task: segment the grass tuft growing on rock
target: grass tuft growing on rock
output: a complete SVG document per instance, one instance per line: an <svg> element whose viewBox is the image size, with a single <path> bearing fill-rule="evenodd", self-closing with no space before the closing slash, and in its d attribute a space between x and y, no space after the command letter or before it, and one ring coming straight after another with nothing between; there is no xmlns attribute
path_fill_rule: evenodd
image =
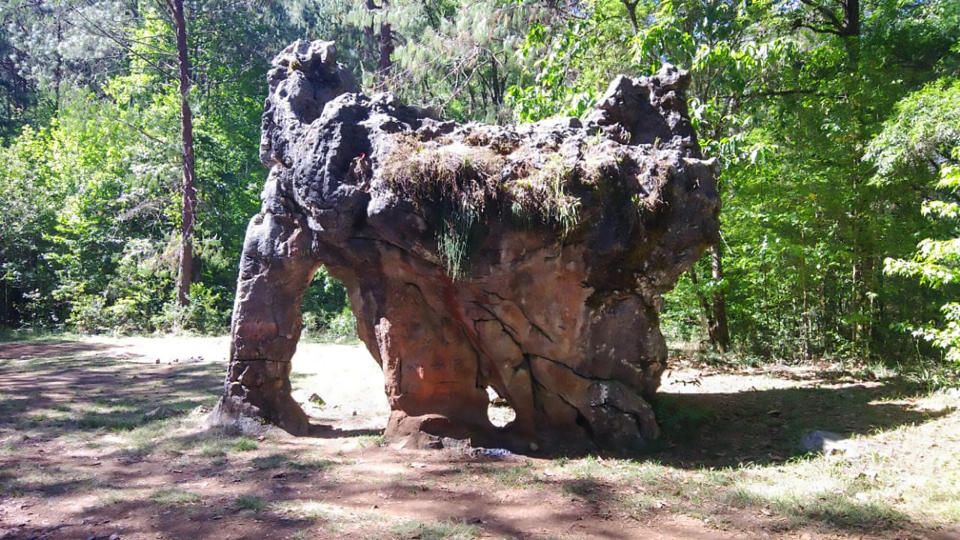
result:
<svg viewBox="0 0 960 540"><path fill-rule="evenodd" d="M477 231L491 211L503 212L522 226L543 225L556 228L564 239L582 224L582 198L573 194L574 188L589 191L601 185L604 177L620 182L623 169L632 163L622 149L606 141L598 142L586 136L559 147L495 143L501 140L488 134L466 134L468 144L446 137L426 142L410 135L400 137L395 147L382 161L379 172L385 184L426 212L424 216L436 228L438 253L450 276L458 280L469 266L471 245L476 241ZM636 204L645 205L649 203L646 193L637 193Z"/></svg>

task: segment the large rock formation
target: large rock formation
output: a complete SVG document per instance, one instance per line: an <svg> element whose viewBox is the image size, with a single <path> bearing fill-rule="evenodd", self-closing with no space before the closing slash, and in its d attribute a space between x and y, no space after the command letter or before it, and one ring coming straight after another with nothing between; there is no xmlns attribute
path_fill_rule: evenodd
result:
<svg viewBox="0 0 960 540"><path fill-rule="evenodd" d="M421 444L436 436L471 438L474 444L505 446L521 450L575 446L629 448L657 436L659 430L649 403L665 367L666 347L657 322L661 296L716 237L718 202L713 164L703 160L687 115L684 95L688 74L670 67L649 78L617 77L585 121L563 118L523 126L463 125L437 119L428 111L402 104L389 92L368 97L356 92L353 79L336 61L333 43L298 41L275 58L263 120L261 158L270 171L262 196L262 211L250 221L243 250L232 330L233 343L224 395L211 418L221 424L259 418L298 434L308 431L308 419L290 396L290 364L301 330L300 304L312 276L321 264L346 284L361 339L382 367L392 412L386 435ZM516 421L496 429L487 418L489 386L516 410Z"/></svg>

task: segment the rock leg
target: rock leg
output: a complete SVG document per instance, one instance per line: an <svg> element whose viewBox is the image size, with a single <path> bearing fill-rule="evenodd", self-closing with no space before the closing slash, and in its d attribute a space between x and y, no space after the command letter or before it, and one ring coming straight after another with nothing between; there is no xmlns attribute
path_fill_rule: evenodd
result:
<svg viewBox="0 0 960 540"><path fill-rule="evenodd" d="M223 396L210 417L210 424L238 426L242 429L253 422L274 424L295 435L303 435L309 431L308 418L292 397L290 380L291 362L302 329L301 306L304 294L318 266L310 255L309 233L296 219L267 212L253 218L247 230L241 262L231 331L232 335L230 362Z"/></svg>
<svg viewBox="0 0 960 540"><path fill-rule="evenodd" d="M386 391L392 412L385 435L392 440L406 439L412 446L422 446L422 435L459 438L484 437L494 430L487 417L488 400L477 354L452 314L429 304L418 286L408 283L388 288L383 313L374 329L385 380Z"/></svg>

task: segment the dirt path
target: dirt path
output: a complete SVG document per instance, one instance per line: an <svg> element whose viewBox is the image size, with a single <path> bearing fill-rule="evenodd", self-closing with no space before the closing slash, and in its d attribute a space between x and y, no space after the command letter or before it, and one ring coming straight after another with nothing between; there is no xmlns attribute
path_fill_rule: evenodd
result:
<svg viewBox="0 0 960 540"><path fill-rule="evenodd" d="M724 374L681 369L668 376L658 412L666 438L646 456L528 457L478 458L451 451L418 452L391 448L379 436L388 414L378 367L361 346L302 344L294 360L295 394L304 402L317 393L325 405L305 407L317 423L329 426L319 438L294 438L273 429L256 438L203 430L202 417L219 395L228 344L225 339L172 337L0 343L0 538L377 538L754 538L761 536L792 538L959 538L960 505L951 501L960 471L945 461L960 452L960 417L947 394L918 399L887 383L825 379L811 371L785 370L773 377L759 373ZM809 428L830 429L853 435L861 449L854 455L798 459L797 437ZM890 480L929 469L936 474L891 496ZM917 453L909 464L872 457L908 442Z"/></svg>

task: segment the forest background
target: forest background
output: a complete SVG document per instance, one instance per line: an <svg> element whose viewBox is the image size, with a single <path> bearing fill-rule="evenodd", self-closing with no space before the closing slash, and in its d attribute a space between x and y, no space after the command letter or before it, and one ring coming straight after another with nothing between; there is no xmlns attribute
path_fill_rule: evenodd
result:
<svg viewBox="0 0 960 540"><path fill-rule="evenodd" d="M960 357L960 0L420 0L104 0L2 0L0 15L0 328L134 333L177 332L222 333L229 327L239 254L247 221L257 212L265 171L257 154L268 60L297 38L336 40L342 61L359 76L365 92L390 91L459 121L530 122L556 115L581 115L590 108L615 74L646 75L669 62L692 72L689 108L705 154L721 162L722 238L666 298L662 324L670 340L697 344L707 360L755 364L823 360L897 370L931 386L956 385ZM343 287L321 269L305 301L306 333L327 338L349 337L354 327ZM193 173L184 181L183 105L191 112ZM184 291L181 258L185 239L192 245ZM187 38L178 52L177 27Z"/></svg>

